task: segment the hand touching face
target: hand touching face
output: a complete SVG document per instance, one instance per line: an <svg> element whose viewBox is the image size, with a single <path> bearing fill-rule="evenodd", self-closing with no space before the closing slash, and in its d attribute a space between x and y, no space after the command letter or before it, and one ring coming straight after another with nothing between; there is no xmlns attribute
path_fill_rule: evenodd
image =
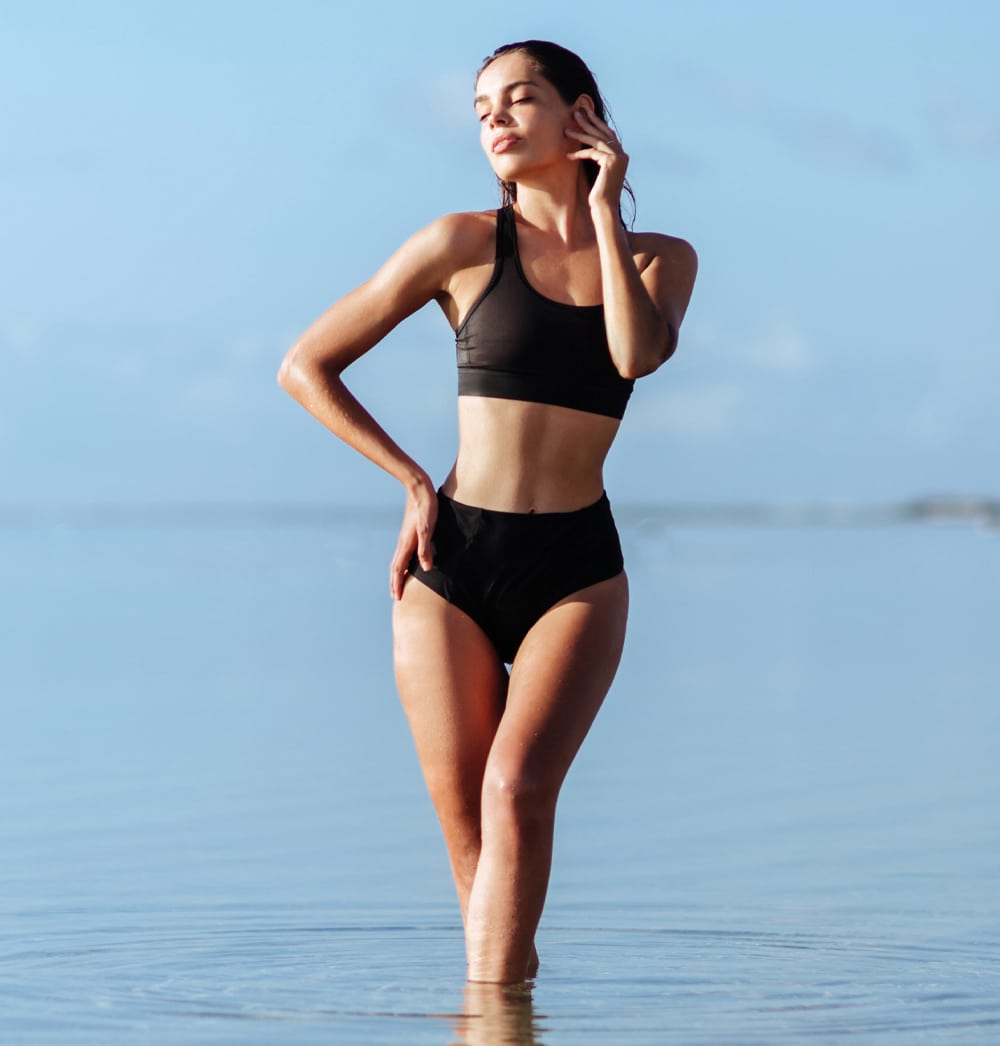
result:
<svg viewBox="0 0 1000 1046"><path fill-rule="evenodd" d="M591 208L608 204L617 214L629 159L616 135L607 122L597 115L591 99L584 94L573 111L575 126L566 129L565 134L580 143L579 147L569 153L569 158L575 160L591 160L598 165L599 171L588 198Z"/></svg>

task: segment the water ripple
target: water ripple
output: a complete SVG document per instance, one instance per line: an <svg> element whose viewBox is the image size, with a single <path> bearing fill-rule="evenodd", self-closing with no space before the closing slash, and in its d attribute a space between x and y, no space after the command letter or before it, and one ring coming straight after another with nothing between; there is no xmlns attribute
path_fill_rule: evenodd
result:
<svg viewBox="0 0 1000 1046"><path fill-rule="evenodd" d="M8 1028L28 1042L55 1042L72 1027L76 1043L103 1042L139 1035L151 1044L209 1033L212 1041L268 1041L268 1026L282 1025L282 1042L559 1044L585 1041L641 1044L674 1041L719 1043L861 1036L900 1041L990 1041L1000 1025L1000 964L996 939L901 939L845 933L685 927L640 928L556 926L542 935L544 970L533 997L465 993L460 978L460 933L453 924L309 924L277 919L272 912L206 913L171 928L167 912L136 920L41 930L38 919L29 921L27 936L7 935L0 958L0 997Z"/></svg>

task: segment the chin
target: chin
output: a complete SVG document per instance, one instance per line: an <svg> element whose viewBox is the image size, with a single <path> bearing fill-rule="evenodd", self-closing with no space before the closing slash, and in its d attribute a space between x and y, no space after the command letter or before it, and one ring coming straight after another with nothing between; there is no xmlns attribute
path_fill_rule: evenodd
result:
<svg viewBox="0 0 1000 1046"><path fill-rule="evenodd" d="M516 181L519 174L524 168L524 165L517 162L514 158L504 156L496 157L491 154L489 158L491 168L496 177L503 181Z"/></svg>

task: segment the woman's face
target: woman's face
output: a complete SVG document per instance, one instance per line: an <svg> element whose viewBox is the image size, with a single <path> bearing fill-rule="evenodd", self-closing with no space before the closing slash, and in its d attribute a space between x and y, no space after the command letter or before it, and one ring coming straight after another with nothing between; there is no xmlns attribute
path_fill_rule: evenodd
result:
<svg viewBox="0 0 1000 1046"><path fill-rule="evenodd" d="M489 64L479 77L476 87L475 110L480 123L481 144L496 175L504 181L518 181L520 176L540 166L563 161L576 143L565 135L565 129L573 125L572 108L564 102L555 87L541 76L524 53L510 52L499 57Z"/></svg>

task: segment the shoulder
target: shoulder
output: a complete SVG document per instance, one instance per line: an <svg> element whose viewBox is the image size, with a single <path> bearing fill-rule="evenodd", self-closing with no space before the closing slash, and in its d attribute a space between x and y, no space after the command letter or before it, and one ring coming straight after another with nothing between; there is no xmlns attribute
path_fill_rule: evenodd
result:
<svg viewBox="0 0 1000 1046"><path fill-rule="evenodd" d="M412 234L385 263L373 279L373 289L380 291L400 283L415 286L424 295L435 296L447 287L455 273L474 264L488 253L492 259L494 247L495 212L467 212L444 215Z"/></svg>
<svg viewBox="0 0 1000 1046"><path fill-rule="evenodd" d="M640 272L655 262L659 263L659 267L666 267L679 273L689 274L692 280L697 271L698 261L696 251L689 242L681 238L660 233L646 232L633 233L629 232L628 238Z"/></svg>
<svg viewBox="0 0 1000 1046"><path fill-rule="evenodd" d="M629 233L629 240L641 279L668 322L677 330L684 316L691 298L697 273L698 263L697 255L692 245L682 238L656 233Z"/></svg>
<svg viewBox="0 0 1000 1046"><path fill-rule="evenodd" d="M471 212L455 212L440 217L416 233L412 240L418 241L421 247L437 257L450 260L453 268L462 268L476 263L487 250L492 258L496 233L496 210Z"/></svg>

